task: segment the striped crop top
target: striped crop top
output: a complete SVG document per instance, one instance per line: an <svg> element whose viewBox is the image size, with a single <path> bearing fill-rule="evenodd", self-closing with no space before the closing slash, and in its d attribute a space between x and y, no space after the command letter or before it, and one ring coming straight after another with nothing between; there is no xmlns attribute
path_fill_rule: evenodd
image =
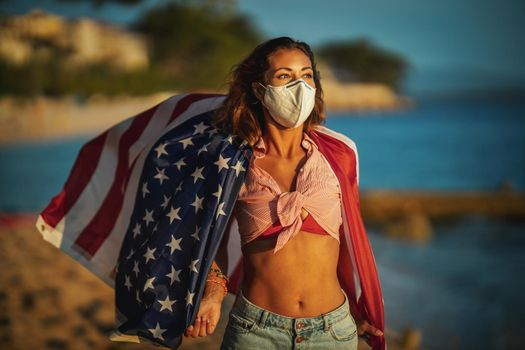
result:
<svg viewBox="0 0 525 350"><path fill-rule="evenodd" d="M238 198L233 213L238 222L242 245L256 239L271 237L277 235L277 241L274 249L274 253L280 249L301 230L313 233L329 235L339 241L339 230L342 223L341 194L338 181L330 166L313 140L304 132L301 144L307 151L307 159L297 176L296 185L296 190L288 192L282 192L278 184L269 173L256 165L256 160L265 156L266 148L262 138L253 146L253 155L243 184L240 189ZM309 213L304 220L300 217L302 207Z"/></svg>

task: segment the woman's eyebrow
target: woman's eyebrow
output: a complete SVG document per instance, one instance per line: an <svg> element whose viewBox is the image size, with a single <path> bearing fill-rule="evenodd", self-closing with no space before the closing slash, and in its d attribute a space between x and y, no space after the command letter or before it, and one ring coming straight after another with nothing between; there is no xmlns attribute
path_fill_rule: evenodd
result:
<svg viewBox="0 0 525 350"><path fill-rule="evenodd" d="M292 71L292 69L288 67L279 67L281 68L276 68L275 71L277 71L283 69L288 71ZM313 69L312 68L311 66L305 66L307 67L303 67L301 70L301 71L309 69Z"/></svg>

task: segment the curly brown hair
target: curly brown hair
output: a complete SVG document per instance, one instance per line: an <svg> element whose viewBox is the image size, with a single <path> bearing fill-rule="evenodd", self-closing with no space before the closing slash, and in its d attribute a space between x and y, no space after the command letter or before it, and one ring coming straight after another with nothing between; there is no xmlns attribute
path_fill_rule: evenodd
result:
<svg viewBox="0 0 525 350"><path fill-rule="evenodd" d="M314 80L316 88L315 105L310 115L303 125L303 131L309 131L316 125L325 124L325 117L323 93L320 81L320 75L317 69L313 52L308 44L288 37L279 37L261 43L241 62L233 67L229 80L229 92L221 105L214 113L212 120L213 125L235 135L239 136L252 147L264 132L265 122L261 103L256 97L251 87L252 82L264 82L264 74L270 67L268 57L279 49L300 49L309 57L314 74Z"/></svg>

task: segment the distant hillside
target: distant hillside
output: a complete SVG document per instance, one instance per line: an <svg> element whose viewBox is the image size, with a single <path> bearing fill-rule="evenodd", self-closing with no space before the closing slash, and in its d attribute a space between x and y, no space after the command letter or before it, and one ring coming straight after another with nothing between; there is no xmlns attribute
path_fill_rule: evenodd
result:
<svg viewBox="0 0 525 350"><path fill-rule="evenodd" d="M115 69L127 71L147 68L149 64L146 45L143 36L125 30L115 26L95 21L88 18L83 18L72 20L39 10L33 10L25 15L6 17L0 22L0 59L15 66L23 66L35 61L44 61L58 58L70 68L80 68L95 64L106 64Z"/></svg>

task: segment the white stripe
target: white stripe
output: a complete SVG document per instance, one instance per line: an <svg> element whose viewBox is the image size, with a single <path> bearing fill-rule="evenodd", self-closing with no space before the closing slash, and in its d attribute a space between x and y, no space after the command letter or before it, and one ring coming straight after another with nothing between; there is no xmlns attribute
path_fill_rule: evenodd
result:
<svg viewBox="0 0 525 350"><path fill-rule="evenodd" d="M105 266L104 274L109 275L116 264L121 245L122 245L127 227L134 207L136 195L145 160L152 146L165 131L166 125L169 120L176 105L183 96L179 95L170 98L163 102L156 111L140 139L133 146L130 150L129 159L130 166L138 155L139 157L133 169L126 188L123 188L124 194L122 206L113 228L109 235L91 259L93 263L101 266ZM140 144L142 148L134 147Z"/></svg>
<svg viewBox="0 0 525 350"><path fill-rule="evenodd" d="M76 239L80 233L91 221L96 213L101 202L111 187L112 181L108 181L109 176L113 176L116 170L118 152L114 152L118 147L118 142L122 134L128 129L132 122L132 118L129 118L108 129L105 141L97 166L90 181L66 215L58 223L51 233L41 231L45 238L52 234L53 236L51 243L62 249L66 248L64 244L69 248ZM67 243L63 243L63 236L67 236ZM36 226L40 229L42 225Z"/></svg>
<svg viewBox="0 0 525 350"><path fill-rule="evenodd" d="M222 102L222 98L213 97L197 101L190 105L186 111L185 111L167 126L162 126L156 134L152 136L141 152L132 171L124 197L123 207L120 212L113 230L91 260L94 264L104 267L104 271L100 272L109 275L117 263L118 253L123 242L135 204L134 202L139 185L139 181L142 174L144 164L149 153L155 142L170 130L193 117L214 109ZM167 122L171 116L171 112L166 114L168 118L163 123Z"/></svg>
<svg viewBox="0 0 525 350"><path fill-rule="evenodd" d="M346 136L333 130L321 125L314 126L316 127L314 128L318 131L333 137L344 143L354 151L356 159L356 179L358 186L359 184L359 162L357 148L355 143L353 140Z"/></svg>
<svg viewBox="0 0 525 350"><path fill-rule="evenodd" d="M182 114L171 123L168 128L164 127L156 132L148 132L149 142L148 152L142 152L137 148L132 151L140 153L140 157L135 167L129 181L124 198L124 206L118 219L117 224L108 238L101 247L93 259L88 260L72 247L79 234L92 219L110 188L116 168L118 152L118 144L121 136L129 127L135 117L139 114L122 121L109 129L98 165L91 180L71 209L55 228L50 227L39 215L36 226L45 240L58 247L90 270L110 286L114 287L114 282L110 275L116 263L125 232L133 205L133 200L129 200L130 196L134 199L137 189L145 158L154 142L167 131L192 117L217 107L222 101L223 97L212 97L195 102ZM179 95L174 98L172 97L159 104L164 112L175 101L183 97ZM167 117L164 124L170 119L172 113L165 113ZM141 138L140 143L147 145L147 139Z"/></svg>
<svg viewBox="0 0 525 350"><path fill-rule="evenodd" d="M125 119L108 129L105 140L97 166L89 182L77 200L63 218L61 219L53 230L53 240L51 243L62 249L65 248L62 242L63 236L67 236L68 247L77 239L79 235L91 221L97 212L100 205L108 193L112 184L118 162L118 149L120 140L122 136L129 128L136 117L144 112L141 112L133 116ZM171 98L159 104L157 112L166 101L171 100ZM41 232L45 237L49 236L47 233Z"/></svg>

